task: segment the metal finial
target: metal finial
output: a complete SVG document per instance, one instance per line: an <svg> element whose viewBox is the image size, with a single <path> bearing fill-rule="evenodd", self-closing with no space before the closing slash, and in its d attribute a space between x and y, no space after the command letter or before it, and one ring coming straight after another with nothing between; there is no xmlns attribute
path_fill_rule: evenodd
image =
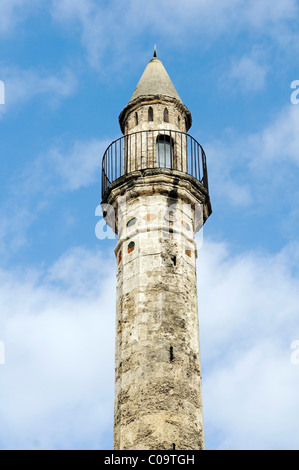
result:
<svg viewBox="0 0 299 470"><path fill-rule="evenodd" d="M153 57L157 57L157 52L156 43L154 47L154 52Z"/></svg>

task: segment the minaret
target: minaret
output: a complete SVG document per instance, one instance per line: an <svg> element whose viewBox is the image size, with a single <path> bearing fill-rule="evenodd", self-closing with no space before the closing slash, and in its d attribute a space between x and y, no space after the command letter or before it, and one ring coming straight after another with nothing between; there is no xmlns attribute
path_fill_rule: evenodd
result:
<svg viewBox="0 0 299 470"><path fill-rule="evenodd" d="M149 62L128 104L120 114L119 121L123 136L108 147L103 157L102 172L102 207L105 219L119 237L115 251L117 263L117 279L114 448L120 450L196 450L204 448L204 441L196 274L197 249L194 236L211 213L205 153L197 141L187 134L192 122L191 113L182 102L162 63L155 55Z"/></svg>

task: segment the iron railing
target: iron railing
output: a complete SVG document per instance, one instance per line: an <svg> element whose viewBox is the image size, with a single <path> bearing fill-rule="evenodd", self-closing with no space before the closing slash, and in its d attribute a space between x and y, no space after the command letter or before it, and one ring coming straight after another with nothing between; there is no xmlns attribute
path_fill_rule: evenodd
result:
<svg viewBox="0 0 299 470"><path fill-rule="evenodd" d="M135 171L156 168L166 168L187 173L201 182L208 192L208 180L206 158L205 152L200 144L190 135L179 131L167 130L146 130L126 135L112 142L105 151L102 161L102 198L112 182L124 175Z"/></svg>

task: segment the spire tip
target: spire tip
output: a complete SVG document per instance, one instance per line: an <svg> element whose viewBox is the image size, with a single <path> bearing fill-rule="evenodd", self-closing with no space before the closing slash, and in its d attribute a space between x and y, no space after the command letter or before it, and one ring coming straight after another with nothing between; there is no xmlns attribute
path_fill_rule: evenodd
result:
<svg viewBox="0 0 299 470"><path fill-rule="evenodd" d="M157 52L156 43L154 47L154 52L153 57L157 57Z"/></svg>

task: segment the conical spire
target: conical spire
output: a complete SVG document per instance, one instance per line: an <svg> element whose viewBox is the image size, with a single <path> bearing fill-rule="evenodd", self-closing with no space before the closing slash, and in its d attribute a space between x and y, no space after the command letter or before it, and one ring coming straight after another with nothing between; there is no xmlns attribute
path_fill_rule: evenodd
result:
<svg viewBox="0 0 299 470"><path fill-rule="evenodd" d="M154 51L154 56L148 63L131 98L129 102L121 112L119 116L119 121L122 133L125 133L125 120L128 112L134 109L142 103L148 103L149 101L164 100L166 102L173 102L181 111L185 115L186 123L186 127L187 131L191 127L192 121L191 113L183 103L174 86L168 74L161 61L156 56L157 54L156 45Z"/></svg>
<svg viewBox="0 0 299 470"><path fill-rule="evenodd" d="M129 104L136 99L144 96L159 95L165 95L176 99L181 102L182 102L168 74L161 61L156 57L154 52L154 57L150 60L146 67L136 88L129 102Z"/></svg>

